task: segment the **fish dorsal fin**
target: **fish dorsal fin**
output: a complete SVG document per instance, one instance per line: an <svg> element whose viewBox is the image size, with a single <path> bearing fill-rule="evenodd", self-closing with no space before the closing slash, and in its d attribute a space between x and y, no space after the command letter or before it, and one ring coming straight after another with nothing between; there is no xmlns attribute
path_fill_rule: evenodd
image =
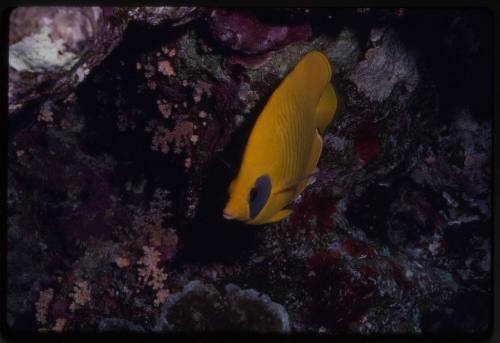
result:
<svg viewBox="0 0 500 343"><path fill-rule="evenodd" d="M334 90L332 85L329 81L322 93L319 101L315 111L316 113L317 127L322 135L326 128L333 118L337 109L337 98Z"/></svg>
<svg viewBox="0 0 500 343"><path fill-rule="evenodd" d="M308 179L317 175L319 171L318 167L313 172L289 182L286 184L281 188L274 192L274 194L276 194L293 190L295 190L298 185L302 182Z"/></svg>

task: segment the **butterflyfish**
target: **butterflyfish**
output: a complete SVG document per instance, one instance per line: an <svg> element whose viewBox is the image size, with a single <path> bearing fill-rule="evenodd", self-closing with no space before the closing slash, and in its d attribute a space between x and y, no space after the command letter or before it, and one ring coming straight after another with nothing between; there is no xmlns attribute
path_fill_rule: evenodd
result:
<svg viewBox="0 0 500 343"><path fill-rule="evenodd" d="M223 211L224 218L237 220L249 224L256 225L280 221L291 214L292 210L287 208L303 191L315 175L323 144L321 136L333 118L337 108L337 96L331 83L332 67L327 57L319 51L312 51L303 56L297 64L274 91L258 117L249 135L238 174L229 187L229 199Z"/></svg>

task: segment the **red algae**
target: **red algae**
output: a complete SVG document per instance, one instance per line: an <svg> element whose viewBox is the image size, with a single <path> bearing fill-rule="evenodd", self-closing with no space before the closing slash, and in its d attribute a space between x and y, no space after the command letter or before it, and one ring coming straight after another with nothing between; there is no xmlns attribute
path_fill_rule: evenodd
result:
<svg viewBox="0 0 500 343"><path fill-rule="evenodd" d="M323 233L332 231L334 226L334 222L332 215L336 210L336 201L328 195L312 193L303 198L299 204L294 207L294 211L290 218L294 227L306 227L310 231L315 231L315 226L311 223L311 219L315 219L317 228Z"/></svg>
<svg viewBox="0 0 500 343"><path fill-rule="evenodd" d="M378 135L379 131L379 127L375 124L369 124L358 131L354 139L354 150L359 158L362 160L362 166L366 165L380 154L380 141Z"/></svg>
<svg viewBox="0 0 500 343"><path fill-rule="evenodd" d="M371 259L376 258L377 254L374 248L367 243L360 240L354 239L344 239L341 243L342 247L346 253L354 257L359 258L365 258Z"/></svg>
<svg viewBox="0 0 500 343"><path fill-rule="evenodd" d="M371 305L373 299L372 294L376 288L376 283L374 277L360 277L356 271L351 269L337 254L327 251L323 251L315 254L309 258L308 264L309 272L309 276L306 281L306 289L309 295L308 309L312 318L333 331L348 331L348 327L350 323L359 319ZM376 275L365 269L364 274L374 276Z"/></svg>
<svg viewBox="0 0 500 343"><path fill-rule="evenodd" d="M269 25L259 20L255 15L243 10L217 9L211 12L210 21L210 26L213 37L224 46L233 50L249 54L261 53L282 48L288 44L310 38L312 34L311 26L308 24L283 26L277 25Z"/></svg>

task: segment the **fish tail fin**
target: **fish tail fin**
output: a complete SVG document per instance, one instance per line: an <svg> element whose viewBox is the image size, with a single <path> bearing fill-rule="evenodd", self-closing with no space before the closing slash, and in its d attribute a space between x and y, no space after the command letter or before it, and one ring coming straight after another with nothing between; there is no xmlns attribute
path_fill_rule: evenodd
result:
<svg viewBox="0 0 500 343"><path fill-rule="evenodd" d="M337 109L337 97L332 85L329 81L323 92L316 108L317 127L322 135L324 131L333 118Z"/></svg>

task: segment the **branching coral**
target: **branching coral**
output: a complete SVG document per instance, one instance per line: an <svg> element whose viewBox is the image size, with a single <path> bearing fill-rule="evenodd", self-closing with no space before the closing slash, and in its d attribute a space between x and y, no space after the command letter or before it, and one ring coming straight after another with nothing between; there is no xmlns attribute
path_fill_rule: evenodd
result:
<svg viewBox="0 0 500 343"><path fill-rule="evenodd" d="M115 261L116 265L120 268L124 268L129 266L130 264L130 263L129 259L122 257L116 257L114 261Z"/></svg>
<svg viewBox="0 0 500 343"><path fill-rule="evenodd" d="M212 85L202 80L197 80L194 86L193 93L193 99L195 103L199 103L202 99L202 95L205 94L210 98L212 96L212 92L211 91Z"/></svg>
<svg viewBox="0 0 500 343"><path fill-rule="evenodd" d="M51 108L47 106L43 106L40 110L39 114L37 118L38 121L43 121L49 123L53 122L54 120L53 116L54 116L53 110L52 112L50 109Z"/></svg>
<svg viewBox="0 0 500 343"><path fill-rule="evenodd" d="M168 76L175 76L176 74L174 69L170 62L171 61L165 60L158 62L158 71L160 71L163 75Z"/></svg>
<svg viewBox="0 0 500 343"><path fill-rule="evenodd" d="M166 218L172 215L168 212L168 208L171 206L171 202L168 198L169 192L168 190L157 189L154 194L148 210L138 209L133 219L132 226L133 230L138 237L144 239L143 245L157 246L162 245L165 237L167 237L164 226Z"/></svg>
<svg viewBox="0 0 500 343"><path fill-rule="evenodd" d="M172 112L172 104L163 99L161 99L157 101L157 105L159 110L162 114L164 118L168 119L171 116Z"/></svg>
<svg viewBox="0 0 500 343"><path fill-rule="evenodd" d="M53 327L52 326L52 331L57 332L62 332L64 329L67 320L64 318L57 318L55 323Z"/></svg>
<svg viewBox="0 0 500 343"><path fill-rule="evenodd" d="M69 307L72 312L80 308L88 303L91 299L91 293L89 285L87 281L77 281L73 289L73 293L70 294L70 296L73 300Z"/></svg>
<svg viewBox="0 0 500 343"><path fill-rule="evenodd" d="M155 128L154 135L152 139L152 150L156 151L160 151L166 155L171 149L173 147L176 154L180 153L182 148L190 145L194 130L194 123L187 121L182 121L177 124L173 130L168 129L163 126L159 126Z"/></svg>
<svg viewBox="0 0 500 343"><path fill-rule="evenodd" d="M155 306L157 306L165 301L169 294L169 291L165 287L164 283L167 278L167 274L164 272L163 267L159 267L160 258L161 254L152 247L144 246L143 249L144 255L137 263L142 266L138 270L140 287L148 286L152 288L156 293L154 301Z"/></svg>
<svg viewBox="0 0 500 343"><path fill-rule="evenodd" d="M43 325L47 324L47 319L48 307L53 298L54 292L55 291L51 288L48 289L40 292L39 298L37 302L35 303L36 311L36 318L37 322Z"/></svg>
<svg viewBox="0 0 500 343"><path fill-rule="evenodd" d="M46 331L62 332L66 324L67 318L57 318L53 326L48 325L47 314L48 316L49 305L52 301L54 297L54 291L53 287L41 292L38 300L35 304L36 310L36 319L38 323L45 326L38 328L39 332L48 332ZM53 303L56 304L57 300Z"/></svg>

